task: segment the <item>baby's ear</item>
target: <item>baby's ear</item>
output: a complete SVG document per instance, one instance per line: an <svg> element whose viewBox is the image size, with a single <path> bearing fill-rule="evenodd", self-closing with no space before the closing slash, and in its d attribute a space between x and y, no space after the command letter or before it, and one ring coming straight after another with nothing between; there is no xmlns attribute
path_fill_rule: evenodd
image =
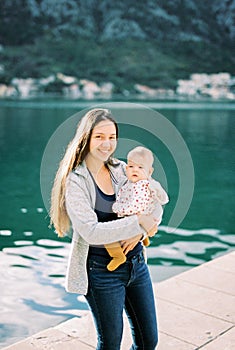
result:
<svg viewBox="0 0 235 350"><path fill-rule="evenodd" d="M149 171L149 176L151 176L153 174L154 168L152 167Z"/></svg>

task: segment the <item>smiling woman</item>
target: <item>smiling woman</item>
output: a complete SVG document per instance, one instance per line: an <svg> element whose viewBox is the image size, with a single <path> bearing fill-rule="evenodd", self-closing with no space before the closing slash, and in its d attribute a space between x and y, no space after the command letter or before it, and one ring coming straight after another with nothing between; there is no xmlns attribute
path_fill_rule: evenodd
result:
<svg viewBox="0 0 235 350"><path fill-rule="evenodd" d="M118 128L109 110L99 108L88 111L79 123L74 139L69 144L56 176L52 193L51 220L59 234L62 235L68 231L71 221L73 232L71 250L67 272L66 285L67 291L85 295L94 317L98 335L97 349L120 350L123 328L123 310L125 309L129 319L133 335L133 348L154 350L158 340L157 325L154 296L149 271L144 257L141 239L143 234L148 233L148 224L151 228L156 224L152 215L132 215L119 219L112 209L119 188L123 183L123 179L126 179L125 164L113 157L117 142ZM104 245L119 241L125 246L126 260L114 271L108 271L107 266L111 259Z"/></svg>

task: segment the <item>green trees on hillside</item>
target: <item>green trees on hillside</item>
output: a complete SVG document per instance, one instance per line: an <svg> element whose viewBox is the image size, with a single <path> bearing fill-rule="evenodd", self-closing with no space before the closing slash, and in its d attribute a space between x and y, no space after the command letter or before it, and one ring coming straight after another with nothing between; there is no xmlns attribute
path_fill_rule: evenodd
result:
<svg viewBox="0 0 235 350"><path fill-rule="evenodd" d="M224 71L234 74L235 55L233 41L233 26L229 17L230 22L225 25L223 19L229 12L235 1L222 1L206 2L202 0L160 0L140 2L133 0L123 0L111 3L107 0L0 0L0 7L0 67L0 83L9 83L13 77L29 77L38 78L61 72L68 75L94 80L98 83L104 81L112 81L117 90L130 89L136 83L145 84L155 88L160 87L175 88L178 79L187 78L194 72L203 72L210 73Z"/></svg>

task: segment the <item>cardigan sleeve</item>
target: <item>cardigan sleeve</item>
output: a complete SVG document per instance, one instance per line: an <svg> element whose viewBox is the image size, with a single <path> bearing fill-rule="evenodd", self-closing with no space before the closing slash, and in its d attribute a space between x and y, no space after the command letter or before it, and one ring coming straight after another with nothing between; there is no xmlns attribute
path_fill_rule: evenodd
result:
<svg viewBox="0 0 235 350"><path fill-rule="evenodd" d="M130 238L144 231L142 227L139 225L137 216L133 215L125 218L107 222L98 222L97 216L92 206L91 196L90 192L85 184L85 179L77 176L71 173L67 180L66 185L65 204L68 215L72 224L73 231L77 232L89 245L100 245L107 244Z"/></svg>

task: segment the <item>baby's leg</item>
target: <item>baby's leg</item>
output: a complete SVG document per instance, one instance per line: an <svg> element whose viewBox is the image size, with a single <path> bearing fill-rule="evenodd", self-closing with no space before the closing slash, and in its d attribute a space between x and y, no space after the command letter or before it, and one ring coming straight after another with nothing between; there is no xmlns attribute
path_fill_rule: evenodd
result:
<svg viewBox="0 0 235 350"><path fill-rule="evenodd" d="M148 237L146 237L145 239L144 237L143 243L145 247L148 247L150 245L150 241Z"/></svg>
<svg viewBox="0 0 235 350"><path fill-rule="evenodd" d="M109 271L113 271L126 261L126 257L124 253L123 252L121 245L118 243L116 242L111 244L105 245L105 247L110 256L111 257L113 258L107 266L107 268Z"/></svg>

